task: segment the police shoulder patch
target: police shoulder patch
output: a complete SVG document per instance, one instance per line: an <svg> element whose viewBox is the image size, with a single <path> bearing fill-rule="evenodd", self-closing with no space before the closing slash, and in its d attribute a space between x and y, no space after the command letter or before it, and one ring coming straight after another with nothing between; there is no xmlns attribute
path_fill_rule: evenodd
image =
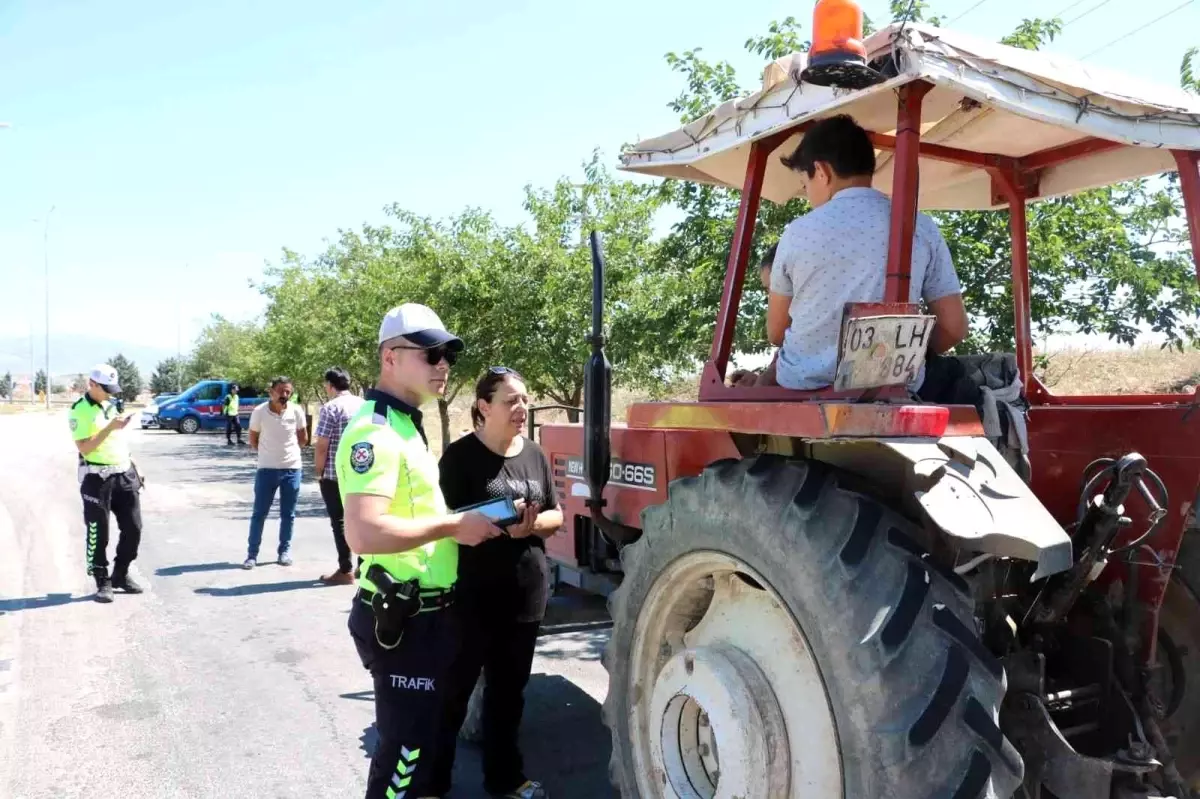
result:
<svg viewBox="0 0 1200 799"><path fill-rule="evenodd" d="M369 442L364 441L356 443L352 446L349 459L352 469L357 473L362 474L367 472L374 465L374 458L373 445Z"/></svg>
<svg viewBox="0 0 1200 799"><path fill-rule="evenodd" d="M72 431L76 431L78 426L78 420L72 416L69 421L69 426Z"/></svg>

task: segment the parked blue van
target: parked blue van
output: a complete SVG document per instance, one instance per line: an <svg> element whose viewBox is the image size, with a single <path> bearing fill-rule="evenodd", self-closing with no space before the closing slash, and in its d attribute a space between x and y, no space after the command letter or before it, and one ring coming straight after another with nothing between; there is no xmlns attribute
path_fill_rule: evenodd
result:
<svg viewBox="0 0 1200 799"><path fill-rule="evenodd" d="M180 433L195 433L202 429L210 430L217 429L224 430L223 402L233 383L223 379L211 379L198 382L179 395L168 400L160 406L156 419L161 429L173 429ZM248 428L250 414L256 406L266 401L266 397L258 397L259 390L246 386L240 386L239 401L239 419L242 429Z"/></svg>

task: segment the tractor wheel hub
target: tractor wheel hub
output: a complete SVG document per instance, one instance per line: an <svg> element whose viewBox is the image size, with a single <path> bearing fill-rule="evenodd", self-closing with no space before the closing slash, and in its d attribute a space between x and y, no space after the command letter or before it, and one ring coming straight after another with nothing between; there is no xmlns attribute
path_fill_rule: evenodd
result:
<svg viewBox="0 0 1200 799"><path fill-rule="evenodd" d="M652 744L652 757L671 789L682 799L717 797L718 785L736 786L739 795L754 796L778 796L787 791L787 769L772 768L772 764L787 763L787 736L782 713L769 682L750 658L731 647L707 647L685 650L673 656L658 677L651 702L651 718L661 719L660 734Z"/></svg>

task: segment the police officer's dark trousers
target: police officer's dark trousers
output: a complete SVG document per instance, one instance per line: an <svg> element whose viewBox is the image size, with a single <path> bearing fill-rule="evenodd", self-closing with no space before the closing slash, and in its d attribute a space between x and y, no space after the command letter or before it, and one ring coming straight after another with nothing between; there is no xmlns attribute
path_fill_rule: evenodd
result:
<svg viewBox="0 0 1200 799"><path fill-rule="evenodd" d="M348 626L363 665L373 675L377 741L369 770L366 799L412 799L439 795L431 788L432 763L441 734L443 693L447 672L457 653L459 638L455 616L449 608L419 613L409 618L400 643L391 649L385 648L376 637L374 614L369 606L356 596L350 615ZM381 635L387 645L392 642Z"/></svg>
<svg viewBox="0 0 1200 799"><path fill-rule="evenodd" d="M120 581L126 574L130 564L137 558L142 528L139 493L141 482L136 470L131 468L126 472L103 477L98 474L85 474L81 484L85 523L87 527L86 553L88 571L99 581L110 577L107 550L109 539L109 512L116 517L120 532L113 564L112 576Z"/></svg>
<svg viewBox="0 0 1200 799"><path fill-rule="evenodd" d="M238 443L242 443L242 430L240 424L239 417L235 416L226 416L226 433L227 443L233 443L231 437L236 433Z"/></svg>

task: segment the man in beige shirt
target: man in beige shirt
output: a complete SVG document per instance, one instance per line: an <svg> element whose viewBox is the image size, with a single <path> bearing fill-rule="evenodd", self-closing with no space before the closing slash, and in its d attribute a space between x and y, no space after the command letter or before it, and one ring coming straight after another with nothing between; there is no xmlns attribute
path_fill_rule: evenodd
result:
<svg viewBox="0 0 1200 799"><path fill-rule="evenodd" d="M280 495L280 519L278 563L284 566L292 565L290 547L301 480L301 450L308 442L306 417L303 408L289 402L294 389L289 378L280 376L271 381L269 402L258 405L251 414L249 425L249 441L251 448L257 452L258 468L256 473L254 506L250 522L248 553L242 568L252 569L256 566L266 518L274 501L276 490Z"/></svg>

